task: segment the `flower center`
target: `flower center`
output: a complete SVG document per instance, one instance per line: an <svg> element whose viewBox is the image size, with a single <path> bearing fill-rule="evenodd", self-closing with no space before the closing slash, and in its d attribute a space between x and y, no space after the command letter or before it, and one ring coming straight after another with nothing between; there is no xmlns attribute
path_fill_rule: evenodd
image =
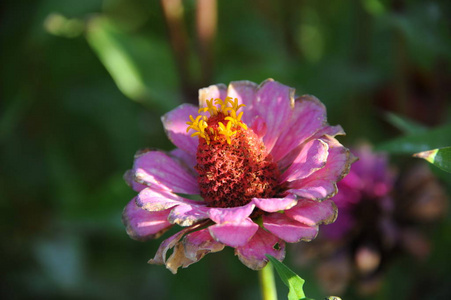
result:
<svg viewBox="0 0 451 300"><path fill-rule="evenodd" d="M199 115L195 119L190 115L191 122L187 122L188 126L187 131L192 129L196 131L190 136L199 136L199 142L197 153L197 164L195 168L199 175L198 180L201 195L210 207L232 207L245 205L250 202L252 198L272 198L278 193L278 179L280 174L277 165L273 161L271 155L267 154L265 146L261 140L241 119L243 112L236 113L244 104L238 105L238 100L227 97L224 101L215 98L213 106L213 99L206 101L207 107L199 109L199 114L208 112L211 116Z"/></svg>

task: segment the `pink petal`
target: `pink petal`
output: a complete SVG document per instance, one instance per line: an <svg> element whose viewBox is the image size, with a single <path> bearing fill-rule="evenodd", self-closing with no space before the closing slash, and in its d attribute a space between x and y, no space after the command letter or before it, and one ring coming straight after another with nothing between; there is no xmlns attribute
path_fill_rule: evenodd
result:
<svg viewBox="0 0 451 300"><path fill-rule="evenodd" d="M240 109L240 111L244 111L242 118L242 121L248 125L252 125L250 123L254 116L253 105L254 100L256 96L258 85L252 82L248 81L234 81L229 84L227 92L227 97L237 98L239 103L246 105L245 107Z"/></svg>
<svg viewBox="0 0 451 300"><path fill-rule="evenodd" d="M285 215L290 218L296 221L304 224L308 226L315 226L321 224L329 224L334 222L337 217L337 208L334 202L330 199L320 202L314 200L304 199L299 200L297 205L289 210L285 211Z"/></svg>
<svg viewBox="0 0 451 300"><path fill-rule="evenodd" d="M345 135L344 131L340 125L336 125L338 126L325 126L319 130L312 136L306 141L311 140L322 138L324 138L324 136L328 136L333 137L337 135ZM299 154L302 150L305 144L301 144L298 146L280 160L278 162L279 169L283 170L289 167L293 161Z"/></svg>
<svg viewBox="0 0 451 300"><path fill-rule="evenodd" d="M250 203L243 206L230 208L210 208L209 215L210 219L219 224L226 223L238 223L242 220L246 219L252 212L255 207L252 203Z"/></svg>
<svg viewBox="0 0 451 300"><path fill-rule="evenodd" d="M282 174L280 178L280 182L291 181L308 177L309 176L316 171L324 167L326 163L328 156L328 145L320 139L315 139L317 140L312 140L306 143L303 148L298 155L294 160L290 167Z"/></svg>
<svg viewBox="0 0 451 300"><path fill-rule="evenodd" d="M218 84L216 85L212 85L208 87L200 89L199 92L199 107L207 107L206 102L206 100L210 100L211 98L215 99L218 98L224 100L227 96L227 87L223 84Z"/></svg>
<svg viewBox="0 0 451 300"><path fill-rule="evenodd" d="M264 211L269 212L275 212L289 209L294 206L295 206L297 202L297 198L291 195L288 196L283 198L253 198L252 201L257 207Z"/></svg>
<svg viewBox="0 0 451 300"><path fill-rule="evenodd" d="M137 206L134 198L125 206L122 217L122 221L126 228L127 234L133 239L142 241L159 237L168 229L173 225L167 221L167 217L168 219L169 210L165 210L157 212L149 212Z"/></svg>
<svg viewBox="0 0 451 300"><path fill-rule="evenodd" d="M272 150L278 138L287 127L287 122L291 117L294 106L294 98L295 90L289 87L272 80L273 79L268 79L259 86L254 103L254 111L264 119L267 126L267 130L266 134L263 138L268 154Z"/></svg>
<svg viewBox="0 0 451 300"><path fill-rule="evenodd" d="M339 125L332 126L326 125L315 133L313 136L313 138L318 138L322 137L326 135L333 137L337 136L338 135L346 135L342 127Z"/></svg>
<svg viewBox="0 0 451 300"><path fill-rule="evenodd" d="M325 166L308 177L303 179L297 180L290 182L290 188L287 192L295 194L303 198L306 198L314 200L321 200L329 198L335 195L337 191L336 182L340 180L349 172L350 166L354 161L354 157L350 154L349 150L345 148L334 138L328 136L329 154L327 162Z"/></svg>
<svg viewBox="0 0 451 300"><path fill-rule="evenodd" d="M154 212L155 211L159 211L174 207L178 205L187 204L193 205L204 206L205 204L201 202L198 202L181 197L170 192L169 191L146 188L140 192L136 198L136 202L138 206L148 211Z"/></svg>
<svg viewBox="0 0 451 300"><path fill-rule="evenodd" d="M172 158L166 154L160 151L151 151L141 154L136 157L134 164L135 180L143 184L150 185L163 186L167 189L176 193L193 194L199 194L198 184L194 175L178 161Z"/></svg>
<svg viewBox="0 0 451 300"><path fill-rule="evenodd" d="M170 155L175 158L177 159L189 169L194 171L194 166L197 164L195 155L192 155L178 148L175 149L171 151L170 150Z"/></svg>
<svg viewBox="0 0 451 300"><path fill-rule="evenodd" d="M292 115L282 120L284 123L288 125L285 130L277 132L278 137L276 145L271 153L275 161L279 161L281 159L296 147L304 142L326 124L326 110L324 106L315 96L305 95L296 100Z"/></svg>
<svg viewBox="0 0 451 300"><path fill-rule="evenodd" d="M219 243L212 237L207 228L202 230L196 231L185 236L183 242L185 250L185 256L193 262L197 262L207 254L210 253L218 252L224 249L224 244Z"/></svg>
<svg viewBox="0 0 451 300"><path fill-rule="evenodd" d="M218 241L222 243L231 247L236 247L245 245L249 240L257 231L259 226L255 223L249 218L244 219L239 222L230 223L226 222L227 223L218 224L208 227L210 234Z"/></svg>
<svg viewBox="0 0 451 300"><path fill-rule="evenodd" d="M259 228L257 232L249 241L246 245L239 247L235 248L235 253L238 257L242 263L251 269L255 270L259 270L263 268L267 263L269 259L264 255L268 254L272 256L282 262L285 257L285 243L280 239L268 232L261 228Z"/></svg>
<svg viewBox="0 0 451 300"><path fill-rule="evenodd" d="M139 192L145 188L148 186L139 183L135 181L134 175L134 171L132 170L127 170L123 177L127 184L134 190L138 192Z"/></svg>
<svg viewBox="0 0 451 300"><path fill-rule="evenodd" d="M337 187L335 182L327 180L322 180L320 179L305 185L301 188L297 189L291 189L287 191L294 194L295 194L302 198L312 199L316 201L321 201L329 198L334 196L338 191Z"/></svg>
<svg viewBox="0 0 451 300"><path fill-rule="evenodd" d="M274 213L272 214L263 216L263 224L264 228L285 241L291 243L295 243L301 241L310 241L315 238L318 232L318 226L308 226L291 219L281 213Z"/></svg>
<svg viewBox="0 0 451 300"><path fill-rule="evenodd" d="M200 221L208 218L208 213L209 208L207 207L197 205L185 204L181 204L172 209L168 217L169 222L173 224L177 224L184 227L190 226Z"/></svg>
<svg viewBox="0 0 451 300"><path fill-rule="evenodd" d="M257 115L251 121L251 128L258 137L262 138L266 135L267 131L267 125L265 121L262 117Z"/></svg>
<svg viewBox="0 0 451 300"><path fill-rule="evenodd" d="M195 118L198 114L198 108L193 105L187 104L182 104L173 110L169 112L162 117L162 122L168 137L172 142L176 146L192 155L195 155L197 151L198 139L197 137L191 137L192 132L187 133L186 130L188 126L186 123L190 120L189 117L191 115Z"/></svg>
<svg viewBox="0 0 451 300"><path fill-rule="evenodd" d="M223 243L232 247L236 247L238 245L242 245L248 241L258 228L258 225L251 221L249 217L256 205L250 203L241 207L225 208L210 208L209 213L209 218L218 224L209 227L210 232L215 239Z"/></svg>

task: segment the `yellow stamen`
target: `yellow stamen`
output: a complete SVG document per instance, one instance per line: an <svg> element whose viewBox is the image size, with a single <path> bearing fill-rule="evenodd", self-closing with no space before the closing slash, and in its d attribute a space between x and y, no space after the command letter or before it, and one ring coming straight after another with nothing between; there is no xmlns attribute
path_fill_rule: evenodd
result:
<svg viewBox="0 0 451 300"><path fill-rule="evenodd" d="M203 107L198 110L199 115L195 119L191 114L189 117L191 121L186 123L188 125L187 132L192 129L195 131L191 136L197 136L206 140L209 145L211 140L216 140L221 135L225 136L228 144L231 144L231 137L237 133L239 129L247 130L248 128L246 124L241 121L243 112L240 112L237 116L237 112L240 108L246 106L243 104L238 104L238 99L236 98L227 97L224 101L219 98L206 100L206 107ZM209 127L208 123L209 117L200 114L209 112L210 117L216 116L221 113L228 124L224 125L225 122L217 122L218 127Z"/></svg>
<svg viewBox="0 0 451 300"><path fill-rule="evenodd" d="M232 131L231 128L232 123L230 122L227 123L227 126L223 126L225 125L221 122L218 122L219 127L218 129L218 133L223 135L226 137L228 145L229 144L231 144L231 139L229 138L237 133L237 131Z"/></svg>
<svg viewBox="0 0 451 300"><path fill-rule="evenodd" d="M217 115L218 111L217 106L216 108L213 104L213 98L209 100L206 100L207 106L207 107L205 108L207 112L208 110L211 116L216 115Z"/></svg>

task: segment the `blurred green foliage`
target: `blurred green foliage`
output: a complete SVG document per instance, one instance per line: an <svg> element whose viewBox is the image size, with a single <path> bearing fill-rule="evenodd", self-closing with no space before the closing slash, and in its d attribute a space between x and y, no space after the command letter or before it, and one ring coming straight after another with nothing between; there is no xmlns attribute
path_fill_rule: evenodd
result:
<svg viewBox="0 0 451 300"><path fill-rule="evenodd" d="M442 135L450 137L451 2L443 0L351 0L217 1L217 29L210 50L211 62L201 55L196 24L197 0L183 1L182 19L177 30L184 32L186 53L176 56L178 46L169 36L171 21L165 18L160 1L142 0L3 0L1 4L0 39L2 53L0 59L0 196L2 231L0 277L0 297L7 299L259 299L257 275L241 264L230 249L212 255L174 276L163 267L146 265L146 261L153 256L161 240L143 244L129 239L121 223L121 210L134 195L121 178L123 174L132 165L134 153L139 149L149 147L171 149L160 122L160 116L183 101L196 102L196 90L206 85L244 79L260 82L269 77L296 88L299 94L314 94L327 105L330 124L342 124L348 135L340 140L349 145L364 138L377 145L401 134L383 117L387 110L431 128L438 126L448 128ZM406 257L394 263L381 293L369 299L451 299L449 250L451 246L451 223L449 216L432 233L434 246L429 261L413 264ZM319 300L323 295L309 270L294 270L306 280L306 294ZM343 299L356 299L360 297L351 289ZM394 156L393 164L405 163L406 157ZM450 179L437 171L449 191ZM285 298L285 289L279 288L279 298Z"/></svg>

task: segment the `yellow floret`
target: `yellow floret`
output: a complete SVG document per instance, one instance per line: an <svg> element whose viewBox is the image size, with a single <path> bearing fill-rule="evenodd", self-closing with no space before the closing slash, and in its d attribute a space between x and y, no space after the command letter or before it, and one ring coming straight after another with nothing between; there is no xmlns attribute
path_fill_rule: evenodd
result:
<svg viewBox="0 0 451 300"><path fill-rule="evenodd" d="M204 138L209 144L209 138L208 134L206 134L205 130L208 126L207 122L206 121L206 117L200 115L195 118L197 119L194 119L191 114L190 117L191 122L186 122L186 124L190 126L187 127L186 133L187 132L191 129L197 131L191 134L192 137L197 136Z"/></svg>
<svg viewBox="0 0 451 300"><path fill-rule="evenodd" d="M223 135L226 137L228 145L229 144L231 144L231 136L235 135L238 132L236 131L232 131L231 128L232 122L228 122L226 127L222 122L218 122L219 127L218 129L218 133Z"/></svg>
<svg viewBox="0 0 451 300"><path fill-rule="evenodd" d="M191 121L186 123L188 125L187 132L192 129L196 131L190 135L193 137L198 136L204 138L209 145L211 139L216 140L219 135L225 135L228 144L231 144L231 137L237 133L237 129L240 127L244 130L248 129L247 125L241 121L243 112L240 112L237 116L237 112L240 108L246 106L243 104L238 104L238 98L232 99L231 97L227 97L224 101L219 98L206 100L206 107L200 108L198 111L199 115L195 119L191 114L189 117ZM216 130L208 126L208 117L200 114L204 113L209 111L210 117L215 116L219 113L221 113L225 116L224 120L228 121L226 126L223 122L218 122L218 127Z"/></svg>

